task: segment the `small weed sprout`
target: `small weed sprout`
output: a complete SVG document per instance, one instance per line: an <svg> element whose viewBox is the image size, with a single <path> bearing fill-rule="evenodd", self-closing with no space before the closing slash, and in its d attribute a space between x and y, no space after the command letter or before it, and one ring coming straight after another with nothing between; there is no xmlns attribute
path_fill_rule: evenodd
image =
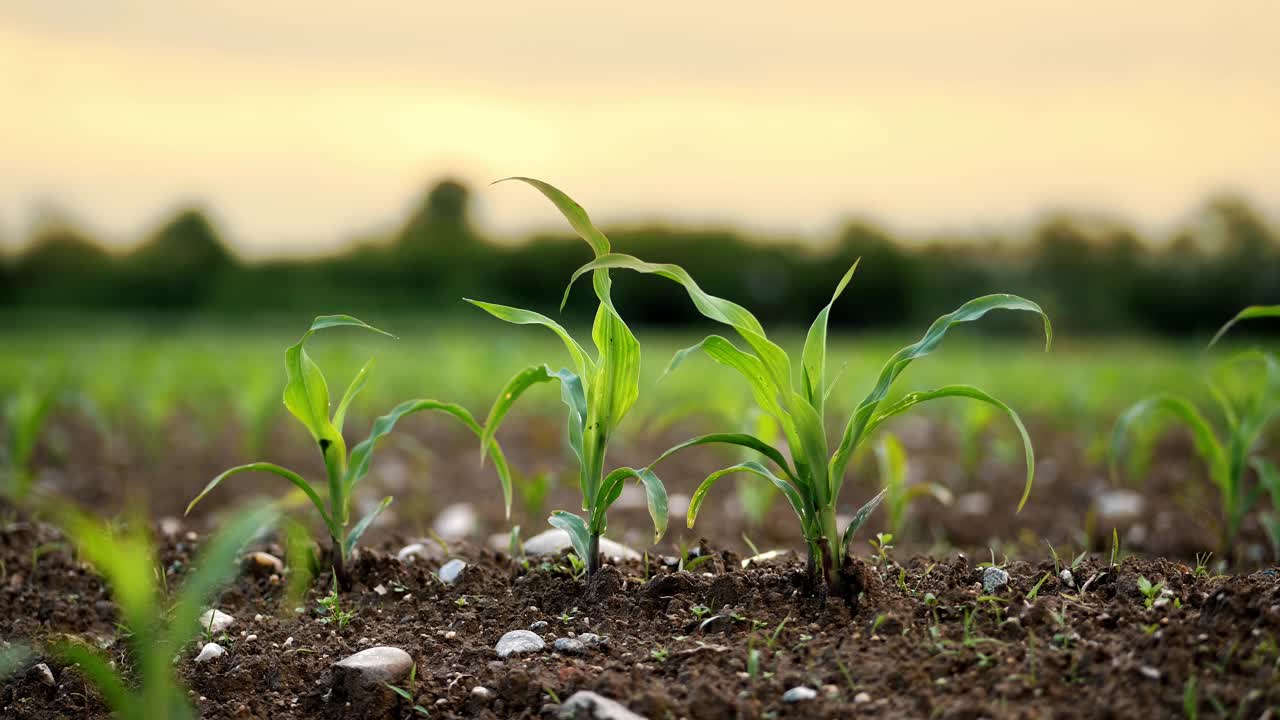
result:
<svg viewBox="0 0 1280 720"><path fill-rule="evenodd" d="M823 414L831 387L826 376L828 317L834 304L854 275L856 262L840 280L829 302L818 314L807 335L799 363L794 363L784 350L768 338L758 319L742 306L704 292L685 270L676 265L648 263L627 254L603 254L576 271L564 296L581 275L613 269L627 269L666 278L682 286L701 315L732 328L750 348L750 353L720 335L710 335L695 345L677 352L667 370L672 371L690 354L700 351L741 374L749 383L756 406L777 421L789 446L791 461L774 445L747 433L720 433L700 436L674 446L650 464L649 469L685 448L708 444L729 444L749 449L776 465L776 470L752 459L711 473L693 494L686 520L691 528L710 488L722 477L745 472L768 480L783 494L798 518L807 547L810 584L815 591L822 582L829 593L848 598L852 590L846 566L848 544L885 495L882 491L863 505L843 529L837 527L836 516L846 472L855 451L887 421L935 398L963 397L992 405L1011 417L1022 437L1027 465L1026 483L1019 509L1028 497L1034 476L1034 458L1029 436L1015 411L987 393L971 386L949 385L928 391L909 393L895 403L885 402L894 383L911 362L932 352L953 326L978 320L992 310L1003 309L1033 312L1043 317L1047 348L1052 336L1048 318L1037 304L1013 295L989 295L975 299L935 321L920 340L899 350L887 361L869 394L859 403L835 446L828 441ZM794 382L793 369L800 368L799 387Z"/></svg>
<svg viewBox="0 0 1280 720"><path fill-rule="evenodd" d="M354 377L331 416L329 391L324 375L305 350L306 341L319 330L345 326L365 329L385 335L390 335L348 315L317 316L300 340L285 350L287 382L284 392L284 404L291 414L303 424L315 441L323 457L328 481L327 501L300 474L273 463L259 462L233 467L214 478L187 506L187 514L226 478L243 472L260 471L275 474L289 481L309 498L330 534L333 570L340 586L349 590L351 581L345 565L358 540L393 499L387 496L366 515L350 527L351 500L356 486L369 472L376 443L392 431L397 421L405 415L426 410L440 411L454 417L479 437L483 431L468 411L459 405L432 400L412 400L402 403L374 422L369 437L347 453L343 432L344 421L350 404L366 385L373 361L367 362ZM511 485L507 462L496 442L486 439L502 484L508 516L511 502Z"/></svg>
<svg viewBox="0 0 1280 720"><path fill-rule="evenodd" d="M591 335L598 354L593 360L562 326L544 315L523 309L473 300L467 301L504 321L516 324L535 324L548 328L562 340L571 358L573 368L553 372L548 365L531 365L510 380L496 399L483 426L482 461L506 414L521 394L537 383L559 382L562 399L568 410L568 443L578 462L582 505L586 518L559 509L550 515L550 524L565 531L579 557L585 559L588 576L594 576L600 566L599 540L607 528L607 511L618 498L626 481L636 478L645 488L649 511L655 527L655 544L665 532L668 519L666 491L658 477L650 469L619 468L605 475L605 458L608 445L621 421L639 398L640 344L613 305L609 270L602 268L593 272L593 286L599 302ZM598 258L610 256L610 240L593 225L585 210L567 195L547 183L529 178L509 178L531 185L551 201Z"/></svg>
<svg viewBox="0 0 1280 720"><path fill-rule="evenodd" d="M1137 587L1144 597L1144 607L1150 609L1159 597L1164 588L1164 583L1153 584L1144 576L1140 576L1137 580Z"/></svg>
<svg viewBox="0 0 1280 720"><path fill-rule="evenodd" d="M1250 455L1270 420L1280 414L1280 361L1275 354L1254 350L1233 355L1207 374L1208 389L1218 404L1226 423L1226 435L1220 438L1208 420L1192 402L1181 395L1162 393L1142 400L1125 411L1116 422L1111 442L1113 475L1119 475L1118 463L1128 457L1131 470L1145 471L1152 449L1149 442L1135 452L1128 439L1143 424L1159 429L1155 422L1159 414L1169 415L1181 421L1190 429L1195 447L1207 466L1209 475L1221 498L1223 522L1221 540L1223 551L1231 551L1244 520L1264 488L1271 496L1273 507L1264 520L1276 557L1280 559L1280 472L1272 462L1260 456ZM1243 397L1232 397L1218 376L1250 363L1262 365L1263 375L1260 381L1252 382ZM1280 305L1247 307L1222 326L1205 349L1211 348L1237 322L1250 318L1280 317ZM1258 476L1259 488L1251 490L1245 482L1247 469L1251 464Z"/></svg>
<svg viewBox="0 0 1280 720"><path fill-rule="evenodd" d="M335 573L330 594L318 600L318 604L328 613L327 617L321 618L321 623L332 624L340 631L344 629L356 615L351 611L344 611L341 607L338 589L338 581Z"/></svg>
<svg viewBox="0 0 1280 720"><path fill-rule="evenodd" d="M876 552L876 559L878 567L884 566L890 561L888 552L893 549L892 541L894 537L892 533L876 533L876 536L868 541Z"/></svg>
<svg viewBox="0 0 1280 720"><path fill-rule="evenodd" d="M235 577L238 555L251 539L277 520L276 508L267 506L243 513L206 543L172 606L167 609L159 605L160 589L152 572L155 549L145 532L135 527L122 533L111 530L99 521L71 510L64 510L62 525L79 549L80 556L93 565L111 586L131 648L133 679L128 679L106 656L82 644L65 642L54 646L54 654L68 664L77 664L81 673L100 691L106 703L122 720L147 720L151 718L195 718L173 674L173 659L183 646L203 631L198 617L208 601Z"/></svg>

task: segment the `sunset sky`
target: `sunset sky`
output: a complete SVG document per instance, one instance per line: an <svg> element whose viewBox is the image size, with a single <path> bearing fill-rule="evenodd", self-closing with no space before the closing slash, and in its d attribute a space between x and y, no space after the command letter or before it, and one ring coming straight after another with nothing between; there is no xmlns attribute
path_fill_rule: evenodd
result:
<svg viewBox="0 0 1280 720"><path fill-rule="evenodd" d="M1211 191L1236 188L1273 214L1280 211L1280 3L1264 1L1037 4L1022 2L795 3L701 2L446 3L384 0L357 3L10 0L0 3L0 238L10 246L21 240L40 207L62 207L107 241L132 242L183 201L207 205L234 246L249 255L320 252L398 221L430 180L451 173L475 184L481 229L507 237L559 226L552 210L526 187L483 185L511 173L537 176L562 186L605 223L656 218L821 237L850 215L868 216L910 233L1024 224L1049 207L1108 210L1156 232L1178 221Z"/></svg>

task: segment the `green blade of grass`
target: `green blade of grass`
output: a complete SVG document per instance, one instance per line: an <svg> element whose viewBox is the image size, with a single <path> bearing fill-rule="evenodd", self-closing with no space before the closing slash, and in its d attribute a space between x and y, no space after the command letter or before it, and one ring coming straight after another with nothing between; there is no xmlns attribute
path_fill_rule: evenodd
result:
<svg viewBox="0 0 1280 720"><path fill-rule="evenodd" d="M363 389L367 382L369 373L375 361L371 358L361 368L348 386L335 411L332 419L332 423L337 432L341 433L344 427L345 417L350 404Z"/></svg>
<svg viewBox="0 0 1280 720"><path fill-rule="evenodd" d="M393 498L390 496L385 497L351 529L345 541L345 552L349 555L353 550L358 540L369 528L376 519L391 503Z"/></svg>
<svg viewBox="0 0 1280 720"><path fill-rule="evenodd" d="M1237 323L1244 320L1251 319L1274 317L1280 317L1280 305L1272 305L1268 306L1251 306L1244 309L1224 324L1213 337L1205 349L1211 348Z"/></svg>
<svg viewBox="0 0 1280 720"><path fill-rule="evenodd" d="M713 472L701 483L692 496L687 513L687 525L690 529L694 526L698 512L705 499L707 494L717 481L731 474L744 472L756 475L769 481L784 494L803 527L808 528L813 523L804 501L796 489L790 483L774 474L766 467L756 461L748 461Z"/></svg>
<svg viewBox="0 0 1280 720"><path fill-rule="evenodd" d="M860 258L850 268L838 284L829 302L817 315L807 334L802 353L802 368L803 392L815 411L821 414L825 397L824 391L828 319L832 307L849 283L859 264Z"/></svg>
<svg viewBox="0 0 1280 720"><path fill-rule="evenodd" d="M61 643L54 646L53 653L67 664L77 664L81 673L95 686L102 695L108 706L127 720L141 720L141 707L132 697L121 679L111 667L105 657L84 646L73 643Z"/></svg>
<svg viewBox="0 0 1280 720"><path fill-rule="evenodd" d="M495 317L510 323L528 325L541 325L548 328L561 339L573 360L575 371L580 378L588 378L594 369L594 364L582 347L575 341L561 325L544 315L528 310L470 299L464 299L469 303L484 310Z"/></svg>
<svg viewBox="0 0 1280 720"><path fill-rule="evenodd" d="M193 508L225 479L233 475L246 472L265 472L274 474L287 480L304 493L316 508L329 530L334 533L337 529L332 518L326 509L325 502L316 491L306 480L296 473L288 469L273 463L263 462L256 462L231 468L223 472L210 481L206 486L188 505L184 514L189 515Z"/></svg>
<svg viewBox="0 0 1280 720"><path fill-rule="evenodd" d="M1194 445L1210 470L1210 475L1219 487L1225 487L1228 473L1227 460L1223 447L1216 437L1212 428L1196 407L1187 399L1177 395L1163 393L1145 399L1133 405L1118 418L1112 434L1111 447L1112 474L1118 474L1117 462L1128 453L1127 440L1132 428L1159 413L1166 413L1182 421L1191 431Z"/></svg>
<svg viewBox="0 0 1280 720"><path fill-rule="evenodd" d="M648 466L654 467L672 455L687 448L707 444L723 444L739 446L753 450L763 455L775 463L790 480L797 481L795 476L782 453L767 443L752 435L743 433L714 433L696 437L669 448Z"/></svg>

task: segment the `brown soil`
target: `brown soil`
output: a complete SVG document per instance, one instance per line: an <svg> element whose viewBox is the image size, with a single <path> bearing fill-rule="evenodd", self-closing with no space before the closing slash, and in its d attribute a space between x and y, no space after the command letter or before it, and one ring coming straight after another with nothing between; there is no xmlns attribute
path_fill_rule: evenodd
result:
<svg viewBox="0 0 1280 720"><path fill-rule="evenodd" d="M378 455L366 489L371 498L390 492L398 498L355 565L356 588L341 599L355 617L343 630L317 621L326 583L317 581L297 614L277 581L245 575L223 594L217 607L239 619L225 640L228 654L205 665L192 662L198 643L186 650L176 666L203 718L411 717L412 707L388 692L350 702L330 691L329 670L334 661L373 644L401 647L417 661L414 700L436 718L534 718L578 690L594 690L649 718L854 717L1166 717L1182 715L1186 683L1194 676L1199 710L1207 716L1254 717L1280 712L1280 579L1256 550L1237 553L1232 576L1193 571L1195 554L1215 548L1213 493L1186 441L1175 437L1160 447L1138 517L1103 525L1092 510L1098 490L1108 487L1105 471L1080 459L1086 455L1077 434L1032 426L1040 464L1036 487L1024 512L1012 513L1021 488L1020 457L959 471L954 437L932 423L900 428L918 477L990 499L985 512L964 514L930 500L919 502L890 559L877 563L864 539L885 528L880 511L855 543L866 590L856 608L803 593L803 558L790 557L742 570L743 533L763 548L799 546L795 520L779 501L762 527L748 526L727 485L712 492L696 529L719 551L689 574L677 572L658 555L697 538L678 517L647 568L640 561L607 568L590 587L573 578L562 559L521 566L482 545L486 536L508 529L491 469L480 469L474 438L441 423L412 419ZM75 418L61 418L38 456L41 486L110 513L144 500L156 518L176 515L213 474L231 464L269 458L317 478L322 473L309 447L288 430L276 431L265 457L245 457L228 432L209 434L179 420L149 452L120 438L104 438ZM0 638L41 646L68 633L108 649L122 667L129 663L109 591L53 528L10 514L0 532ZM56 681L50 688L32 673L0 683L0 716L19 718L106 717L100 697L74 670L46 657ZM455 502L472 503L480 519L471 539L451 549L470 564L457 585L446 588L434 575L442 559L397 562L394 550L423 536L436 512ZM171 588L221 512L255 496L280 497L288 488L283 482L232 479L171 537L156 531ZM560 421L510 422L502 440L514 464L526 472L563 469ZM698 450L676 457L659 468L671 494L688 494L708 472L736 459L731 453ZM611 465L641 465L699 428L686 426L614 444ZM493 648L502 633L541 621L548 648L539 654L500 661ZM652 536L643 504L610 512L610 535L642 549ZM990 545L1011 576L1009 585L985 600L979 582ZM607 644L576 657L552 652L552 639L588 632L607 637ZM845 490L847 512L871 494L874 469L865 457ZM1075 588L1058 580L1045 540L1069 563L1084 545L1093 551L1074 572ZM1113 569L1107 558L1114 523L1126 550L1166 559L1127 558ZM574 480L565 475L545 509L576 506ZM1169 591L1156 607L1147 608L1136 583L1141 575ZM517 502L513 517L530 537L546 525ZM790 705L781 696L799 684L817 690L818 698ZM698 629L703 606L726 617L714 633ZM1261 547L1259 529L1249 525L1241 548ZM759 652L758 674L747 672L751 651ZM489 700L471 695L477 685L493 691Z"/></svg>

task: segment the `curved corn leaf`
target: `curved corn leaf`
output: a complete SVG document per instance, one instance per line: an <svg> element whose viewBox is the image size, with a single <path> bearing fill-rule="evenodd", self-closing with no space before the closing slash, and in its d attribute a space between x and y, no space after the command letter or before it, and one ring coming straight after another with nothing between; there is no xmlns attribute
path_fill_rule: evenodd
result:
<svg viewBox="0 0 1280 720"><path fill-rule="evenodd" d="M275 523L279 517L279 511L272 503L238 514L203 546L194 564L194 570L187 575L175 604L163 647L159 653L169 657L199 632L199 615L220 589L235 579L238 573L240 556L245 546Z"/></svg>
<svg viewBox="0 0 1280 720"><path fill-rule="evenodd" d="M654 543L659 542L666 531L668 523L668 500L665 488L660 479L648 468L636 469L628 467L623 467L610 472L602 484L601 499L597 504L593 525L603 532L603 520L608 508L619 496L623 485L627 479L636 478L645 488L648 510L654 524L655 532Z"/></svg>
<svg viewBox="0 0 1280 720"><path fill-rule="evenodd" d="M1043 318L1047 351L1052 341L1052 328L1049 318L1037 304L1015 295L995 294L977 298L966 303L956 310L937 319L919 341L903 348L893 355L883 368L875 386L858 406L847 424L841 442L830 462L830 474L834 483L840 484L847 465L877 407L887 394L894 381L912 361L929 354L936 348L950 328L961 323L976 321L992 310L1002 309L1035 312Z"/></svg>
<svg viewBox="0 0 1280 720"><path fill-rule="evenodd" d="M585 521L577 515L563 511L554 511L548 519L549 524L565 531L568 535L575 552L584 562L588 562L590 541L589 533Z"/></svg>
<svg viewBox="0 0 1280 720"><path fill-rule="evenodd" d="M508 382L490 410L481 433L482 452L481 461L486 457L485 449L497 447L496 434L507 412L522 393L534 384L556 380L561 383L561 397L568 409L568 433L569 445L579 460L580 466L583 462L583 438L586 423L587 403L581 379L566 368L553 373L547 365L535 365L522 370Z"/></svg>
<svg viewBox="0 0 1280 720"><path fill-rule="evenodd" d="M1133 405L1118 418L1112 434L1111 449L1112 473L1119 474L1115 464L1128 453L1127 440L1132 427L1159 413L1167 413L1183 421L1191 431L1194 445L1208 467L1213 480L1221 488L1226 488L1228 471L1226 455L1212 428L1194 405L1183 397L1170 394L1160 394L1145 399Z"/></svg>
<svg viewBox="0 0 1280 720"><path fill-rule="evenodd" d="M513 307L468 299L464 299L469 303L486 311L495 317L510 323L527 325L532 324L547 327L561 339L573 360L575 370L579 377L587 379L594 368L594 363L583 349L560 324L540 313Z"/></svg>
<svg viewBox="0 0 1280 720"><path fill-rule="evenodd" d="M860 257L853 264L837 285L830 301L817 315L807 334L802 355L802 390L806 398L818 414L822 413L825 396L824 389L828 318L832 307L850 281L860 262Z"/></svg>
<svg viewBox="0 0 1280 720"><path fill-rule="evenodd" d="M663 374L663 377L677 368L689 354L701 350L715 362L738 371L748 382L756 403L769 414L780 418L784 412L778 401L778 395L761 360L757 357L739 349L730 341L720 335L709 335L700 342L676 352Z"/></svg>
<svg viewBox="0 0 1280 720"><path fill-rule="evenodd" d="M566 194L550 184L543 181L526 177L514 176L495 181L492 185L508 181L518 181L529 185L538 190L554 204L577 234L591 246L597 256L610 252L610 242L593 224L584 208Z"/></svg>
<svg viewBox="0 0 1280 720"><path fill-rule="evenodd" d="M1206 349L1212 348L1234 325L1242 320L1271 317L1280 317L1280 305L1272 305L1270 306L1251 306L1244 309L1224 324L1213 337L1206 347Z"/></svg>
<svg viewBox="0 0 1280 720"><path fill-rule="evenodd" d="M489 448L502 487L506 512L509 518L512 497L510 468L497 441L491 438L486 440L483 430L468 410L460 405L431 399L417 399L403 402L375 421L368 437L354 448L351 453L345 482L348 496L353 488L369 473L372 455L378 441L393 430L398 421L406 415L422 411L438 411L454 418L470 430Z"/></svg>
<svg viewBox="0 0 1280 720"><path fill-rule="evenodd" d="M367 514L352 528L344 542L343 549L345 555L350 556L358 540L369 528L376 519L391 503L393 498L390 496L385 497Z"/></svg>
<svg viewBox="0 0 1280 720"><path fill-rule="evenodd" d="M325 379L319 368L305 351L304 344L316 331L334 327L347 326L363 328L391 337L396 337L349 315L330 315L316 317L309 328L297 342L286 349L285 360L288 381L284 393L284 405L309 431L325 451L331 443L341 447L341 437L329 419L329 394Z"/></svg>
<svg viewBox="0 0 1280 720"><path fill-rule="evenodd" d="M231 468L223 472L210 481L206 486L188 505L184 514L189 515L194 506L214 489L225 479L233 475L245 472L266 472L275 474L287 480L304 493L310 500L320 514L326 525L335 538L337 529L330 514L326 509L325 502L308 482L298 474L288 469L272 463L264 462L256 462Z"/></svg>
<svg viewBox="0 0 1280 720"><path fill-rule="evenodd" d="M77 643L64 642L56 644L53 648L53 654L65 663L78 665L80 671L101 693L108 707L127 720L141 720L143 713L142 703L134 698L124 684L121 678L110 665L105 657L97 652Z"/></svg>
<svg viewBox="0 0 1280 720"><path fill-rule="evenodd" d="M333 426L339 434L343 431L346 413L352 401L363 389L367 382L369 373L375 361L371 359L365 363L352 380L341 399L333 416L332 421Z"/></svg>
<svg viewBox="0 0 1280 720"><path fill-rule="evenodd" d="M141 530L143 523L132 523L128 529L118 533L109 525L74 508L59 508L61 528L74 543L82 559L90 563L111 587L111 592L123 620L137 639L137 647L150 647L157 638L159 611L153 574L154 548L148 535Z"/></svg>
<svg viewBox="0 0 1280 720"><path fill-rule="evenodd" d="M846 528L843 534L841 544L841 548L847 548L858 530L863 526L872 513L884 498L886 494L886 490L882 490L857 511Z"/></svg>
<svg viewBox="0 0 1280 720"><path fill-rule="evenodd" d="M672 455L684 449L695 446L709 444L723 444L734 445L750 449L758 452L774 462L792 482L797 481L786 460L782 453L772 446L755 436L743 433L716 433L696 437L676 445L663 452L659 457L649 464L650 469Z"/></svg>
<svg viewBox="0 0 1280 720"><path fill-rule="evenodd" d="M760 463L753 461L747 461L714 472L705 479L696 490L691 499L687 514L687 527L692 528L707 494L715 483L724 476L741 472L751 473L769 481L782 492L799 518L807 538L810 534L810 530L813 523L805 502L795 488L785 480L778 477Z"/></svg>
<svg viewBox="0 0 1280 720"><path fill-rule="evenodd" d="M1028 433L1019 415L1008 405L978 388L965 385L951 385L928 391L909 393L900 400L877 414L868 424L862 436L869 437L883 422L892 417L906 412L916 405L931 400L950 397L962 397L979 401L995 407L1004 412L1015 425L1022 439L1026 464L1026 478L1023 492L1017 508L1020 511L1028 499L1034 480L1035 461L1034 450Z"/></svg>

